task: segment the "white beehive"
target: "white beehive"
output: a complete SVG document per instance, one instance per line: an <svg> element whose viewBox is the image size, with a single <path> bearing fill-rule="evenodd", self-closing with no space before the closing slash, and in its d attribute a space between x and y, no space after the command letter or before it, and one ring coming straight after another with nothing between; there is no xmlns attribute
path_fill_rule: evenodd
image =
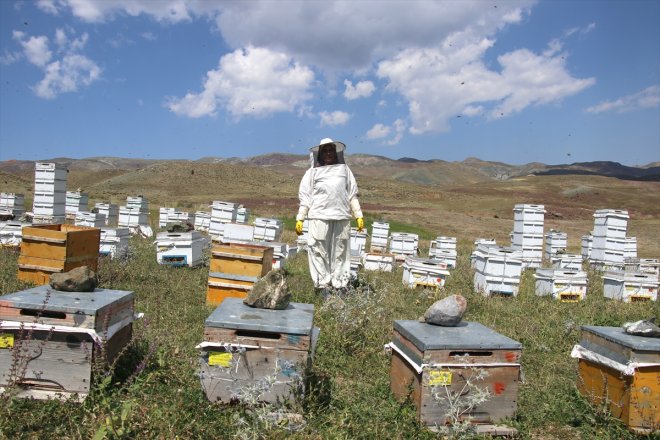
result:
<svg viewBox="0 0 660 440"><path fill-rule="evenodd" d="M475 269L485 275L494 276L500 276L510 278L518 278L521 276L523 264L522 257L522 252L508 248L496 247L485 244L480 244L474 253L475 255Z"/></svg>
<svg viewBox="0 0 660 440"><path fill-rule="evenodd" d="M106 225L105 217L103 214L83 211L78 211L75 215L74 225L81 226L95 227L100 228Z"/></svg>
<svg viewBox="0 0 660 440"><path fill-rule="evenodd" d="M249 217L249 213L250 215L249 209L246 208L241 206L237 210L236 219L236 223L244 224L248 223Z"/></svg>
<svg viewBox="0 0 660 440"><path fill-rule="evenodd" d="M371 253L366 253L363 257L363 264L364 270L373 271L391 272L393 270L395 263L395 257L393 254Z"/></svg>
<svg viewBox="0 0 660 440"><path fill-rule="evenodd" d="M169 207L160 207L159 210L159 227L162 228L166 226L168 222L169 216L170 214L175 212L175 208Z"/></svg>
<svg viewBox="0 0 660 440"><path fill-rule="evenodd" d="M566 252L567 244L567 234L559 231L549 231L545 236L545 258L551 260L556 254L563 254Z"/></svg>
<svg viewBox="0 0 660 440"><path fill-rule="evenodd" d="M409 288L423 287L440 288L444 286L448 275L447 265L438 261L434 260L412 257L406 257L405 261L402 266L403 268L403 284Z"/></svg>
<svg viewBox="0 0 660 440"><path fill-rule="evenodd" d="M370 242L370 252L386 252L388 248L389 234L390 224L385 222L380 222L374 221L372 224L372 232Z"/></svg>
<svg viewBox="0 0 660 440"><path fill-rule="evenodd" d="M101 227L99 254L109 256L113 259L118 259L125 258L128 253L130 237L130 232L128 228L111 228Z"/></svg>
<svg viewBox="0 0 660 440"><path fill-rule="evenodd" d="M514 226L516 222L529 223L536 224L544 222L544 216L545 212L544 205L524 204L518 204L514 206ZM515 225L514 230L515 232Z"/></svg>
<svg viewBox="0 0 660 440"><path fill-rule="evenodd" d="M144 211L139 207L135 205L131 207L125 206L120 206L119 210L118 227L125 227L133 229L137 228L140 226L148 226L149 224L148 212Z"/></svg>
<svg viewBox="0 0 660 440"><path fill-rule="evenodd" d="M393 254L402 255L416 255L418 250L419 237L418 234L393 232L390 237L389 251Z"/></svg>
<svg viewBox="0 0 660 440"><path fill-rule="evenodd" d="M618 230L623 229L625 231L627 228L627 223L629 219L628 211L624 210L604 209L596 210L594 214L593 214L595 226L604 226L614 228L617 230L615 233L618 234Z"/></svg>
<svg viewBox="0 0 660 440"><path fill-rule="evenodd" d="M236 203L219 201L213 201L212 205L211 216L211 220L220 222L225 223L231 223L236 221L238 206Z"/></svg>
<svg viewBox="0 0 660 440"><path fill-rule="evenodd" d="M255 234L255 227L251 225L232 223L225 223L223 227L223 231L222 240L226 242L237 242L252 241L256 239Z"/></svg>
<svg viewBox="0 0 660 440"><path fill-rule="evenodd" d="M39 198L39 201L34 201L32 211L35 217L52 217L63 220L65 216L65 202L55 202L52 197L35 194L35 199Z"/></svg>
<svg viewBox="0 0 660 440"><path fill-rule="evenodd" d="M389 223L384 222L380 222L374 221L372 224L372 236L378 236L385 237L389 236L389 230L390 226Z"/></svg>
<svg viewBox="0 0 660 440"><path fill-rule="evenodd" d="M627 237L625 238L624 247L624 259L629 258L636 258L637 256L637 241L636 237Z"/></svg>
<svg viewBox="0 0 660 440"><path fill-rule="evenodd" d="M656 301L658 292L658 276L653 274L638 272L612 271L605 271L603 274L603 280L604 284L603 291L605 297L625 302L648 301Z"/></svg>
<svg viewBox="0 0 660 440"><path fill-rule="evenodd" d="M361 255L366 248L367 237L367 233L363 231L358 233L357 228L351 228L350 235L350 245L351 253L357 255Z"/></svg>
<svg viewBox="0 0 660 440"><path fill-rule="evenodd" d="M194 228L196 230L208 232L210 228L211 216L211 212L197 211L196 213L195 211Z"/></svg>
<svg viewBox="0 0 660 440"><path fill-rule="evenodd" d="M32 224L38 225L39 224L64 224L66 219L64 215L56 215L40 214L34 213L32 220Z"/></svg>
<svg viewBox="0 0 660 440"><path fill-rule="evenodd" d="M554 268L558 269L573 270L582 270L582 258L580 255L572 254L561 254L551 257L551 261Z"/></svg>
<svg viewBox="0 0 660 440"><path fill-rule="evenodd" d="M118 223L118 213L119 215L118 205L109 203L96 203L95 206L96 211L100 214L102 214L105 216L106 226L115 225Z"/></svg>
<svg viewBox="0 0 660 440"><path fill-rule="evenodd" d="M29 226L32 224L12 220L13 221L0 222L0 246L20 246L22 239L22 228L25 226Z"/></svg>
<svg viewBox="0 0 660 440"><path fill-rule="evenodd" d="M281 237L283 230L283 222L278 219L257 217L254 222L254 236L256 240L273 241L278 241Z"/></svg>
<svg viewBox="0 0 660 440"><path fill-rule="evenodd" d="M173 266L183 266L194 267L203 263L203 252L208 243L207 239L198 231L191 231L178 233L162 232L157 234L156 244L157 248L157 260L159 264L165 264Z"/></svg>
<svg viewBox="0 0 660 440"><path fill-rule="evenodd" d="M483 296L517 296L519 290L520 278L518 277L506 277L483 274L483 273L476 271L474 278L474 288L476 292L481 292Z"/></svg>
<svg viewBox="0 0 660 440"><path fill-rule="evenodd" d="M441 236L437 236L430 244L430 251L434 249L455 250L457 249L457 241L456 237Z"/></svg>
<svg viewBox="0 0 660 440"><path fill-rule="evenodd" d="M455 250L444 249L440 249L436 248L431 252L430 257L432 259L447 264L448 269L452 269L456 267L457 251Z"/></svg>
<svg viewBox="0 0 660 440"><path fill-rule="evenodd" d="M561 269L546 269L538 268L535 273L536 285L535 291L537 296L551 296L555 299L567 302L576 302L585 299L587 291L587 276L586 272Z"/></svg>
<svg viewBox="0 0 660 440"><path fill-rule="evenodd" d="M654 274L657 276L660 275L660 260L656 259L649 259L639 258L639 272Z"/></svg>
<svg viewBox="0 0 660 440"><path fill-rule="evenodd" d="M131 208L136 208L143 212L147 213L149 212L148 201L145 197L141 196L128 196L126 200L126 207Z"/></svg>
<svg viewBox="0 0 660 440"><path fill-rule="evenodd" d="M67 169L64 164L56 163L50 163L36 162L35 165L35 181L49 182L58 181L67 181Z"/></svg>
<svg viewBox="0 0 660 440"><path fill-rule="evenodd" d="M0 215L12 215L16 218L20 216L25 212L24 199L24 195L15 193L6 193L2 192L4 193L0 193Z"/></svg>
<svg viewBox="0 0 660 440"><path fill-rule="evenodd" d="M67 191L66 194L66 208L65 206L66 213L75 214L82 211L88 211L88 194L80 191Z"/></svg>

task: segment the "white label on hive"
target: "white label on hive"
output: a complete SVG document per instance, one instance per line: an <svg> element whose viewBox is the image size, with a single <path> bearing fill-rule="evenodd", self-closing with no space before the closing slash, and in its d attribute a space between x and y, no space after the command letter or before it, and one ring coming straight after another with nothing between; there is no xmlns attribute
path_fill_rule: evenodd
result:
<svg viewBox="0 0 660 440"><path fill-rule="evenodd" d="M428 382L429 386L447 386L451 385L452 381L452 372L448 370L429 370L429 380Z"/></svg>

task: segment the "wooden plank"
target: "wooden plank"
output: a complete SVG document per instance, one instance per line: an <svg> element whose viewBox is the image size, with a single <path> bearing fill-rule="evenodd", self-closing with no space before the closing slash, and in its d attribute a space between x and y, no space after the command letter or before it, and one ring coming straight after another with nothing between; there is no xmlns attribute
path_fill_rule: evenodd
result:
<svg viewBox="0 0 660 440"><path fill-rule="evenodd" d="M269 272L272 268L272 263L274 248L270 247L246 244L231 243L215 245L212 249L210 264L210 272L216 272L236 274L248 276L263 276Z"/></svg>
<svg viewBox="0 0 660 440"><path fill-rule="evenodd" d="M209 346L200 357L200 381L207 397L211 402L228 403L232 402L239 391L247 386L256 384L268 376L275 374L275 367L279 365L280 369L276 376L277 383L267 392L260 397L260 401L270 403L280 403L284 399L293 399L296 393L295 387L303 383L302 379L308 366L308 355L307 351L272 349L248 349L242 353L232 353L231 358L226 366L216 365L209 365L209 352L214 352ZM222 348L216 351L221 352Z"/></svg>
<svg viewBox="0 0 660 440"><path fill-rule="evenodd" d="M391 362L390 381L391 390L396 399L400 401L404 401L409 398L413 401L417 411L417 417L420 418L421 412L421 374L418 374L400 354L394 350L392 350Z"/></svg>
<svg viewBox="0 0 660 440"><path fill-rule="evenodd" d="M518 380L519 367L479 367L487 371L488 375L485 379L474 383L479 388L488 390L490 397L484 402L465 413L462 419L469 419L474 423L492 423L514 416L517 408ZM445 424L451 421L447 416L450 410L448 400L435 400L432 395L433 387L429 385L430 369L424 369L422 380L421 413L421 422L427 425L432 425L437 423ZM446 386L449 392L454 394L462 392L466 395L476 390L464 389L466 381L472 374L477 374L467 369L451 368L445 370L451 372L451 385ZM439 391L444 393L444 386L439 386Z"/></svg>
<svg viewBox="0 0 660 440"><path fill-rule="evenodd" d="M19 396L39 398L48 398L61 394L65 396L75 393L79 394L84 398L89 391L92 380L92 366L96 358L102 363L112 362L129 342L132 335L132 325L129 324L113 335L104 345L105 359L100 358L102 351L92 340L90 336L84 333L76 333L39 330L2 330L2 333L13 335L13 347L0 349L0 386L8 386L12 380L10 373L15 366L19 366L19 372L25 372L16 384L20 389ZM21 365L21 361L28 363Z"/></svg>
<svg viewBox="0 0 660 440"><path fill-rule="evenodd" d="M308 351L310 346L311 339L311 335L297 335L282 333L276 333L252 331L248 331L218 327L205 327L204 332L204 341L222 343L250 345L290 350L299 350Z"/></svg>
<svg viewBox="0 0 660 440"><path fill-rule="evenodd" d="M229 298L247 298L248 292L251 288L251 286L237 287L217 286L209 284L207 290L206 305L220 305L224 299Z"/></svg>

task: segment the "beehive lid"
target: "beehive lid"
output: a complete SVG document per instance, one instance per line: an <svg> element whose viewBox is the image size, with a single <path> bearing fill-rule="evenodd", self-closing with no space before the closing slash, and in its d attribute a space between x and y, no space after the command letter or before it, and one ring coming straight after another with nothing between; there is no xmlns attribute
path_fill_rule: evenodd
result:
<svg viewBox="0 0 660 440"><path fill-rule="evenodd" d="M417 349L423 352L428 350L477 349L493 349L516 350L522 349L522 344L496 332L479 323L463 321L457 327L445 327L412 320L394 320L394 329L415 345Z"/></svg>
<svg viewBox="0 0 660 440"><path fill-rule="evenodd" d="M54 290L46 285L36 287L5 295L0 297L0 306L15 308L37 310L41 309L52 312L58 312L94 315L106 308L118 302L134 299L134 293L130 291L103 289L96 289L92 292L67 292Z"/></svg>
<svg viewBox="0 0 660 440"><path fill-rule="evenodd" d="M281 310L261 309L248 306L243 303L243 298L226 298L204 322L207 327L223 328L304 335L309 335L313 325L314 304L290 303L287 309Z"/></svg>
<svg viewBox="0 0 660 440"><path fill-rule="evenodd" d="M582 326L582 332L591 333L598 336L603 339L607 340L636 351L646 351L655 352L660 359L660 338L656 338L630 335L626 333L622 327L592 326Z"/></svg>

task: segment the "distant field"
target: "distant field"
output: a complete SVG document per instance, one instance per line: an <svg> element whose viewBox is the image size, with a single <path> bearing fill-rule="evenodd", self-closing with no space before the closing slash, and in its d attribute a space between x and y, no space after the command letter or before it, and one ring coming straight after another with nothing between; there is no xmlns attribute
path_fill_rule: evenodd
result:
<svg viewBox="0 0 660 440"><path fill-rule="evenodd" d="M374 166L368 161L362 161L355 169L361 193L360 200L368 218L393 221L430 231L431 235L449 235L472 241L480 237L496 238L500 244L507 244L513 225L513 206L523 203L543 204L546 209L545 230L556 229L568 233L570 252L579 252L582 235L588 234L593 227L593 212L597 209L626 209L630 215L628 235L637 237L639 256L650 258L660 258L660 182L641 182L599 176L579 175L526 176L505 180L487 178L460 164L453 166L442 162L435 172L447 172L452 180L442 184L418 184L396 180L402 169L410 174L413 164L401 164L399 172L389 161L386 170L381 160ZM242 203L255 215L291 219L297 211L297 188L305 168L296 166L258 166L247 164L173 161L149 164L140 169L88 169L79 164L69 172L68 188L80 188L89 194L91 203L99 201L123 204L127 196L141 194L148 198L152 210L162 206L171 206L191 211L206 210L213 199ZM23 192L31 205L33 171L27 167L7 173L5 166L0 174L1 191ZM425 176L430 169L424 168Z"/></svg>

